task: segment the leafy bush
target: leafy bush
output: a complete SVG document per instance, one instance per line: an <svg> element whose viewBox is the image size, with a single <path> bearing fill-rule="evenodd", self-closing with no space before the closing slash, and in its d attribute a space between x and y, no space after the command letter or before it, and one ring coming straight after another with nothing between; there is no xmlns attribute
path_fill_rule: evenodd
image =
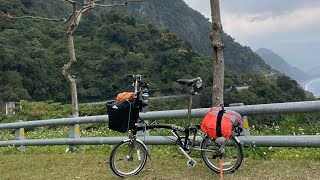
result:
<svg viewBox="0 0 320 180"><path fill-rule="evenodd" d="M14 109L15 113L16 114L8 116L1 113L0 114L0 122L4 123L5 122L12 122L18 120L30 121L37 120L53 119L60 118L67 118L71 117L72 113L71 112L71 106L70 104L66 104L54 102L36 102L20 101L20 105ZM105 107L104 105L92 106L91 106L87 104L79 104L79 116L87 116L102 115L106 114Z"/></svg>

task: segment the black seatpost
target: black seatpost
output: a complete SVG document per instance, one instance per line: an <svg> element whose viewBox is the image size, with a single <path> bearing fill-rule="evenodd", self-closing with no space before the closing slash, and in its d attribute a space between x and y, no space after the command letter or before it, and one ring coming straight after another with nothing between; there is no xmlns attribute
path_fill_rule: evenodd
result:
<svg viewBox="0 0 320 180"><path fill-rule="evenodd" d="M191 112L193 100L194 90L195 89L191 86L190 88L189 97L188 110L187 121L187 125L189 128L191 124L190 120L191 122Z"/></svg>
<svg viewBox="0 0 320 180"><path fill-rule="evenodd" d="M190 94L189 97L188 111L187 122L187 126L190 126L191 122L190 124L191 118L191 113L192 103L192 99L193 97L192 96L194 95Z"/></svg>

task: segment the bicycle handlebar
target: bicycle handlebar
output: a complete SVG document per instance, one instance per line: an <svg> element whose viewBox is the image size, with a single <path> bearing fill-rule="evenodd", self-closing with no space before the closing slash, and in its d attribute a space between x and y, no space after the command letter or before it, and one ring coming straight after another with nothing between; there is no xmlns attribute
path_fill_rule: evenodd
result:
<svg viewBox="0 0 320 180"><path fill-rule="evenodd" d="M154 129L161 128L165 129L176 130L180 132L185 132L186 130L186 128L181 126L179 126L172 124L155 124L151 125L142 125L142 126L140 125L136 126L136 131L145 130Z"/></svg>

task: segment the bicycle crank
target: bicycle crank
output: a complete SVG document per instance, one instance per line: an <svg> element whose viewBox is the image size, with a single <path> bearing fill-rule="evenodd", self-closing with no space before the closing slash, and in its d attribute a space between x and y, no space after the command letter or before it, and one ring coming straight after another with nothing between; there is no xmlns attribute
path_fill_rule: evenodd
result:
<svg viewBox="0 0 320 180"><path fill-rule="evenodd" d="M186 151L181 147L178 148L178 149L180 153L181 153L188 159L187 164L188 167L195 167L196 163L197 163L194 159L190 157Z"/></svg>

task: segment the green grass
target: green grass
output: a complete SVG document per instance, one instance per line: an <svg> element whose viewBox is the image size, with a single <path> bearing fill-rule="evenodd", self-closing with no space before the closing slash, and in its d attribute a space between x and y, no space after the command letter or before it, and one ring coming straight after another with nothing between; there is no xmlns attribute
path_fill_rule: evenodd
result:
<svg viewBox="0 0 320 180"><path fill-rule="evenodd" d="M110 152L107 149L103 154L100 150L96 153L92 152L64 153L30 153L8 154L0 156L0 172L2 180L11 179L20 180L66 179L86 179L90 180L101 179L122 179L115 176L109 167L109 156ZM318 168L320 165L320 161L314 160L304 160L300 159L294 160L254 160L246 158L239 170L232 174L224 174L224 179L244 179L242 180L253 179L319 179L320 175ZM195 168L188 168L186 165L186 160L182 155L178 155L176 152L172 152L164 155L158 155L152 154L152 161L148 160L146 166L139 174L127 179L164 179L219 179L219 175L209 170L199 157L198 153L193 153L198 163Z"/></svg>
<svg viewBox="0 0 320 180"><path fill-rule="evenodd" d="M97 146L81 146L81 150L73 153L65 153L67 146L46 146L28 147L26 152L19 152L16 147L0 147L0 180L7 179L13 179L17 180L22 179L89 179L118 179L109 168L109 156L114 145L101 145ZM320 167L320 152L318 148L292 148L270 147L258 147L250 146L244 148L245 159L239 170L232 174L225 174L224 179L241 179L245 180L256 179L320 179L320 171L316 168ZM186 165L186 159L177 153L174 146L170 145L163 146L152 146L152 161L148 160L147 164L143 171L136 176L127 179L215 179L219 179L219 175L209 170L200 157L200 152L192 152L192 157L195 157L198 162L196 168L188 168ZM294 126L286 124L284 128L276 126L271 127L267 126L257 129L251 128L251 135L257 135L276 134L280 135L305 134L317 134L319 129L318 125L311 128L300 127L301 124ZM69 136L69 131L68 127L39 127L41 128L27 129L25 135L26 139L65 138ZM105 124L100 125L81 125L81 137L103 137L125 135L109 130ZM15 139L14 130L4 130L0 132L0 140L6 140ZM168 130L151 131L151 135L171 135ZM166 123L178 124L183 122L176 120L171 120Z"/></svg>

